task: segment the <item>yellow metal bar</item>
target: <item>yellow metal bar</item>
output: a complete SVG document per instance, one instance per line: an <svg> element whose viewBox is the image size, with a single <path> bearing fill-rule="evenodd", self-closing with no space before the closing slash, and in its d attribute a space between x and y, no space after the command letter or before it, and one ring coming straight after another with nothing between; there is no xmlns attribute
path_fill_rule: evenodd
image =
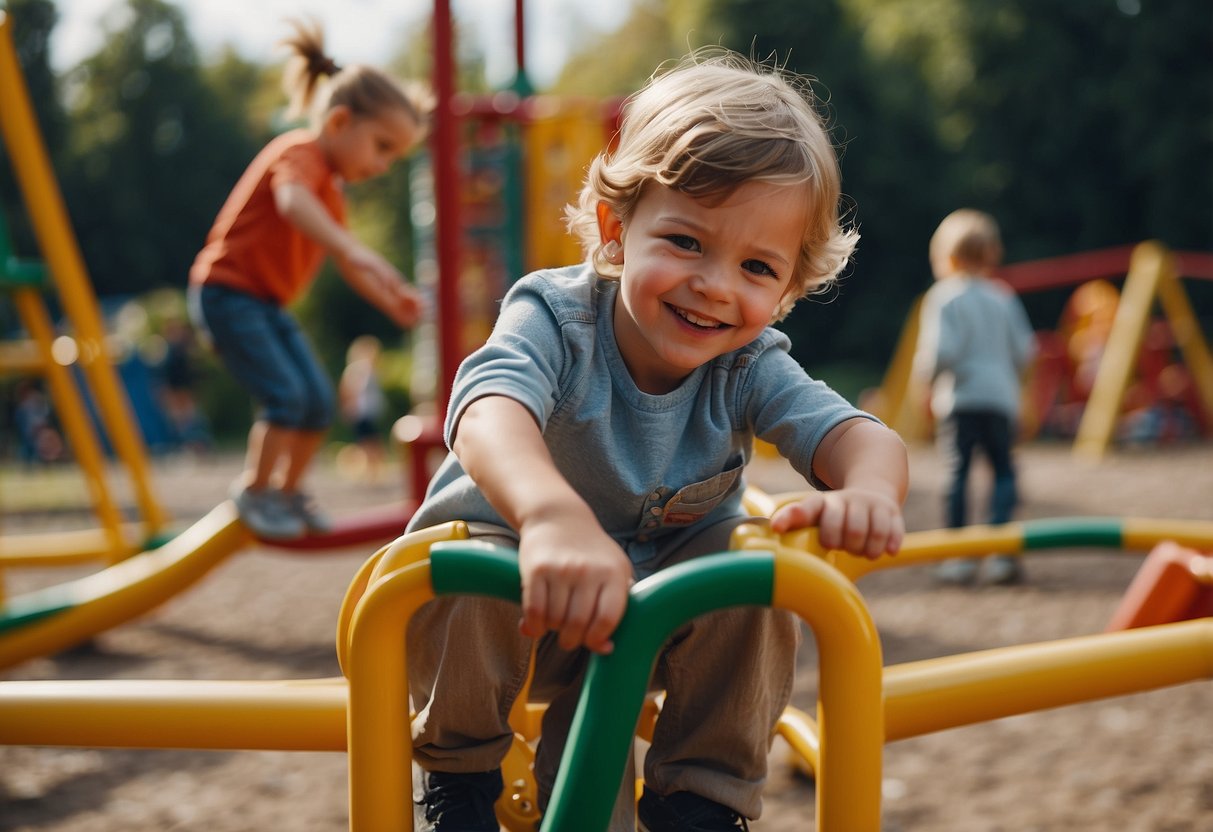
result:
<svg viewBox="0 0 1213 832"><path fill-rule="evenodd" d="M430 545L437 542L452 540L467 540L469 536L468 525L462 521L454 521L419 530L403 535L377 552L359 569L346 592L339 614L337 630L336 647L339 664L346 674L352 618L357 605L369 585L385 575L404 567L428 558Z"/></svg>
<svg viewBox="0 0 1213 832"><path fill-rule="evenodd" d="M352 614L346 657L346 674L350 682L347 727L349 759L349 805L350 829L359 832L398 832L412 828L412 748L408 709L406 624L417 609L435 596L430 583L430 563L425 560L392 572L371 583Z"/></svg>
<svg viewBox="0 0 1213 832"><path fill-rule="evenodd" d="M0 744L124 748L171 748L308 751L345 751L347 681L338 679L275 681L209 681L183 680L15 681L0 684Z"/></svg>
<svg viewBox="0 0 1213 832"><path fill-rule="evenodd" d="M0 568L35 568L74 565L100 561L116 561L143 549L142 524L121 524L122 546L116 549L112 539L104 528L5 536L0 539Z"/></svg>
<svg viewBox="0 0 1213 832"><path fill-rule="evenodd" d="M251 542L251 535L239 520L234 504L227 500L185 531L155 551L146 552L74 581L9 599L9 612L28 606L58 608L53 613L0 633L0 669L28 659L60 651L84 639L145 613L195 582L232 553Z"/></svg>
<svg viewBox="0 0 1213 832"><path fill-rule="evenodd" d="M1140 244L1133 249L1128 272L1104 353L1100 361L1090 395L1083 411L1073 448L1075 456L1092 461L1101 459L1112 440L1124 393L1128 386L1140 351L1154 298L1169 266L1170 255L1161 244L1151 241Z"/></svg>
<svg viewBox="0 0 1213 832"><path fill-rule="evenodd" d="M39 375L45 372L47 368L47 361L32 342L27 341L0 343L0 373L9 373L25 375Z"/></svg>
<svg viewBox="0 0 1213 832"><path fill-rule="evenodd" d="M1147 551L1162 541L1171 541L1180 545L1213 553L1213 521L1134 518L1125 518L1122 522L1122 547L1127 550L1136 551Z"/></svg>
<svg viewBox="0 0 1213 832"><path fill-rule="evenodd" d="M1028 712L1200 680L1213 678L1213 618L1196 620L965 654L899 665L885 670L885 736L890 741Z"/></svg>
<svg viewBox="0 0 1213 832"><path fill-rule="evenodd" d="M1173 256L1167 259L1168 272L1161 281L1158 288L1159 300L1185 364L1190 372L1207 424L1213 423L1213 358L1189 299L1179 278Z"/></svg>
<svg viewBox="0 0 1213 832"><path fill-rule="evenodd" d="M815 777L820 767L820 746L816 722L806 713L790 705L785 708L776 726L776 733L786 741L794 754L793 764L807 776Z"/></svg>
<svg viewBox="0 0 1213 832"><path fill-rule="evenodd" d="M775 549L772 606L795 611L809 625L816 639L819 657L817 828L833 832L880 832L884 709L882 703L882 663L879 637L864 602L854 584L819 558L782 547Z"/></svg>
<svg viewBox="0 0 1213 832"><path fill-rule="evenodd" d="M921 440L928 437L928 426L926 417L928 392L927 385L913 376L913 364L920 328L920 315L923 297L919 296L914 302L904 324L892 359L882 382L880 392L883 399L875 414L883 420L907 442Z"/></svg>
<svg viewBox="0 0 1213 832"><path fill-rule="evenodd" d="M136 421L107 355L99 308L38 128L13 43L11 16L0 8L0 129L45 261L66 314L74 327L80 354L80 366L86 377L104 425L116 452L129 472L137 502L152 534L164 527L169 519L153 495L146 449L134 426Z"/></svg>
<svg viewBox="0 0 1213 832"><path fill-rule="evenodd" d="M829 552L836 559L838 567L853 581L878 570L921 565L951 558L990 554L1015 554L1023 551L1023 524L1016 522L994 526L988 525L969 526L957 529L940 529L906 533L900 552L895 557L872 560L851 555L845 552Z"/></svg>
<svg viewBox="0 0 1213 832"><path fill-rule="evenodd" d="M92 497L93 506L109 547L107 558L112 562L131 553L126 547L120 527L122 519L108 487L104 467L104 455L92 423L88 417L85 404L67 368L54 361L52 354L54 330L41 296L33 289L21 289L12 292L13 302L25 327L44 358L47 384L55 410Z"/></svg>

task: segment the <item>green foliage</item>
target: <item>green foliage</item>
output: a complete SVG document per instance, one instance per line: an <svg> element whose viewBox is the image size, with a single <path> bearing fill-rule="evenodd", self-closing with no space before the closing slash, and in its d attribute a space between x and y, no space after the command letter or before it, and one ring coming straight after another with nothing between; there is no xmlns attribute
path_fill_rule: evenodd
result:
<svg viewBox="0 0 1213 832"><path fill-rule="evenodd" d="M247 87L209 88L180 9L161 0L129 0L99 52L75 68L68 80L72 132L71 148L62 177L68 205L98 295L136 293L160 285L183 285L191 262L228 190L261 143L246 125L242 96L247 95ZM229 65L228 76L239 74Z"/></svg>
<svg viewBox="0 0 1213 832"><path fill-rule="evenodd" d="M58 86L49 61L50 36L58 19L58 14L51 0L9 0L0 4L0 9L6 8L18 61L24 75L31 103L52 164L61 156L66 135L67 123L57 92ZM15 252L30 259L39 255L33 231L6 150L0 140L0 209Z"/></svg>
<svg viewBox="0 0 1213 832"><path fill-rule="evenodd" d="M1213 249L1213 67L1207 4L1029 0L843 0L795 5L777 0L716 0L711 6L728 34L725 44L744 51L785 56L789 68L820 78L819 92L827 91L837 139L843 147L844 189L853 201L862 239L851 271L833 304L802 304L786 323L804 363L851 358L879 365L887 360L911 300L930 283L925 244L939 219L957 206L969 205L991 211L1002 223L1009 262L1046 257L1158 238L1177 249ZM1056 325L1057 308L1033 310L1042 329Z"/></svg>
<svg viewBox="0 0 1213 832"><path fill-rule="evenodd" d="M862 232L858 255L831 302L806 301L785 321L799 359L811 369L846 362L879 370L885 365L912 299L930 284L925 245L940 217L962 204L990 210L1002 223L1011 262L1157 238L1179 249L1213 250L1213 57L1206 0L1148 3L1134 0L846 0L635 0L631 17L618 31L601 35L587 26L572 34L576 52L555 86L554 92L605 97L630 93L643 84L659 63L716 42L811 76L842 158L848 217ZM63 78L54 77L46 49L58 15L52 0L8 0L22 68L97 291L103 295L180 287L216 213L249 160L280 125L275 119L284 101L277 68L227 52L207 63L200 60L178 7L165 0L125 0L107 19L102 47ZM335 375L349 342L362 332L378 335L388 350L408 350L408 340L329 270L295 309ZM350 192L351 224L356 233L408 273L412 262L407 165ZM19 254L38 256L6 159L0 159L0 199ZM424 78L430 70L430 33L419 26L400 34L400 53L390 66L402 76ZM247 402L216 367L210 414L240 432L247 423ZM466 21L459 24L459 90L485 91L483 65ZM1189 287L1199 313L1213 313L1213 287ZM1057 309L1033 306L1036 325L1053 327Z"/></svg>

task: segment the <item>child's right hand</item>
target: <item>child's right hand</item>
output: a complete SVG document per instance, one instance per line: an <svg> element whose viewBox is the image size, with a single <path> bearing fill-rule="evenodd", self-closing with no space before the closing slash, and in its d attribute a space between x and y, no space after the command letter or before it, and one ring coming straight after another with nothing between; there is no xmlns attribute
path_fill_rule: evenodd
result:
<svg viewBox="0 0 1213 832"><path fill-rule="evenodd" d="M423 311L423 300L421 295L388 260L372 249L355 241L344 253L341 259L344 273L357 275L358 282L362 282L369 291L369 295L382 312L401 328L409 329L416 325Z"/></svg>
<svg viewBox="0 0 1213 832"><path fill-rule="evenodd" d="M519 551L523 615L520 630L525 635L536 638L551 630L557 630L559 646L567 651L583 646L596 653L609 654L614 646L610 637L624 614L629 589L633 581L631 563L619 546L599 526L591 515L589 523L546 521L529 524L521 530Z"/></svg>

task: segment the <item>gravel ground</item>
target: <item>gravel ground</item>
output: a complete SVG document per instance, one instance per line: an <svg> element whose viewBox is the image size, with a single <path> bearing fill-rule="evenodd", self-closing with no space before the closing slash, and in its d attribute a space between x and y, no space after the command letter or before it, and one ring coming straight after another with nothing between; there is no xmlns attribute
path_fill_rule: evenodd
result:
<svg viewBox="0 0 1213 832"><path fill-rule="evenodd" d="M884 759L884 829L968 832L1051 830L1206 832L1213 829L1213 683L1204 682L1020 716L891 743ZM145 751L0 747L0 832L163 832L238 832L279 829L332 832L347 829L345 755L335 753ZM204 679L312 678L339 675L332 641L337 612L349 580L369 552L363 548L298 556L257 547L237 554L193 588L142 619L110 630L79 650L22 664L1 674L3 679L171 678ZM925 568L895 569L866 577L859 583L882 636L886 664L1101 631L1140 563L1139 553L1066 550L1028 557L1029 580L1019 587L938 588ZM1213 519L1213 444L1121 451L1097 467L1076 464L1062 445L1029 445L1019 452L1025 518L1089 515ZM175 518L189 522L221 501L240 460L223 455L202 460L166 459L156 462L156 489ZM760 832L813 828L813 785L793 773L785 745L775 743L765 816L751 827ZM326 458L312 483L325 504L338 512L391 502L401 494L397 480L371 485L343 478ZM913 484L906 511L911 530L938 527L941 475L929 447L912 448ZM3 518L5 533L86 523L78 510L45 506ZM772 493L804 486L780 463L761 462L749 479ZM817 681L812 646L805 648L794 703L812 712ZM71 571L19 573L7 577L11 593L71 578ZM974 492L980 498L988 486L979 470Z"/></svg>

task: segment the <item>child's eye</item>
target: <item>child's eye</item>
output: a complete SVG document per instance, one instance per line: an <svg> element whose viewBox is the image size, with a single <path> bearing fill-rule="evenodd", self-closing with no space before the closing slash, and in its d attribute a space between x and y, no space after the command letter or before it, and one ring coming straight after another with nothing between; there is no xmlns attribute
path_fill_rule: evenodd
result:
<svg viewBox="0 0 1213 832"><path fill-rule="evenodd" d="M766 263L756 259L752 259L745 261L742 265L745 270L755 274L777 277L775 270Z"/></svg>
<svg viewBox="0 0 1213 832"><path fill-rule="evenodd" d="M698 241L694 238L686 235L678 234L666 235L666 239L676 246L689 251L699 251L699 246Z"/></svg>

